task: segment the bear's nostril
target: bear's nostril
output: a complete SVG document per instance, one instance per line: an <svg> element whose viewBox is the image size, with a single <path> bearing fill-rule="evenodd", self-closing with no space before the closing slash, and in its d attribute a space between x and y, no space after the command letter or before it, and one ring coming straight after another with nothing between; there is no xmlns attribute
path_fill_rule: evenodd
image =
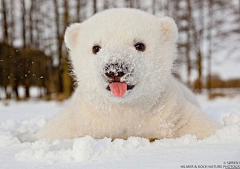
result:
<svg viewBox="0 0 240 169"><path fill-rule="evenodd" d="M112 72L108 72L110 73L105 73L106 76L110 78L114 78L115 76L116 75Z"/></svg>
<svg viewBox="0 0 240 169"><path fill-rule="evenodd" d="M116 73L118 74L117 77L121 77L124 76L125 73L121 72Z"/></svg>

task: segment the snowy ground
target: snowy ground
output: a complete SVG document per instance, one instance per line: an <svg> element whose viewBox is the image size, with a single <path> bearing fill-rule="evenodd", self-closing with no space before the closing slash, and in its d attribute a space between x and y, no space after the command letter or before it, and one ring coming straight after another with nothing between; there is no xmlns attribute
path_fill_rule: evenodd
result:
<svg viewBox="0 0 240 169"><path fill-rule="evenodd" d="M42 127L48 119L60 110L65 105L61 103L36 101L22 102L9 102L7 107L5 102L0 102L0 169L11 169L54 168L63 169L76 168L93 169L100 168L105 169L112 168L139 168L157 168L167 169L188 168L226 168L231 163L235 162L231 167L240 168L240 96L232 98L221 98L211 101L207 100L205 96L198 96L200 102L205 112L224 125L223 129L221 129L213 136L203 140L197 140L195 136L187 135L178 139L165 139L156 141L152 143L145 139L133 137L126 140L117 139L112 142L107 138L99 140L95 140L88 136L71 140L54 140L56 141L44 140L34 141L32 135Z"/></svg>

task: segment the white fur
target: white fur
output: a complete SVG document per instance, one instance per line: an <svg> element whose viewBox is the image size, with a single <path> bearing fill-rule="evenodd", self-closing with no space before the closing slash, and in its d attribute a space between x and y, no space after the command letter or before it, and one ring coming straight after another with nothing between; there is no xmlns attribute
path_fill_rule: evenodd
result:
<svg viewBox="0 0 240 169"><path fill-rule="evenodd" d="M90 135L96 138L110 137L113 138L122 138L126 139L130 136L138 136L150 139L172 138L179 137L186 134L194 134L201 139L214 133L219 126L202 112L194 96L191 91L181 84L171 75L171 71L176 54L177 27L174 21L168 17L159 18L138 10L132 9L111 9L95 15L86 21L80 24L79 23L71 25L66 31L65 38L66 45L70 50L70 55L79 85L74 94L69 105L46 125L38 135L41 138L47 138L54 139L58 138L65 139ZM122 78L121 80L135 86L134 89L126 93L122 98L118 98L106 89L108 83L104 76L104 66L109 63L115 63L122 62L128 65L132 72ZM144 52L137 51L133 45L138 42L145 43L146 49ZM100 53L92 54L92 47L97 44L101 47Z"/></svg>

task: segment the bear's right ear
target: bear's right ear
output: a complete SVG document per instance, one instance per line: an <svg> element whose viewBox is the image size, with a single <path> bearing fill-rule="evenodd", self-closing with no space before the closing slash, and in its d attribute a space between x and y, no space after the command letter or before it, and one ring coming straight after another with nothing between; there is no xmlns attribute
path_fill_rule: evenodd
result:
<svg viewBox="0 0 240 169"><path fill-rule="evenodd" d="M66 46L69 50L73 49L76 45L78 41L80 30L80 28L81 24L79 23L74 23L67 27L65 33L64 38Z"/></svg>
<svg viewBox="0 0 240 169"><path fill-rule="evenodd" d="M175 22L172 18L165 16L166 17L161 17L160 20L161 27L164 35L166 39L167 41L167 39L170 40L175 43L177 41L178 35L178 30L177 26Z"/></svg>

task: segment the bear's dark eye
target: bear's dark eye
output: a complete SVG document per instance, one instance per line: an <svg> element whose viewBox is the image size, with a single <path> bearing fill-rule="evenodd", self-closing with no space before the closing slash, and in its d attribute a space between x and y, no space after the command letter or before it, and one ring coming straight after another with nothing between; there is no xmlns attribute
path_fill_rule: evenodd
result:
<svg viewBox="0 0 240 169"><path fill-rule="evenodd" d="M145 45L142 43L137 43L134 45L136 49L137 50L142 52L145 51Z"/></svg>
<svg viewBox="0 0 240 169"><path fill-rule="evenodd" d="M101 47L98 45L94 45L92 49L92 51L95 55L96 54L100 51Z"/></svg>

